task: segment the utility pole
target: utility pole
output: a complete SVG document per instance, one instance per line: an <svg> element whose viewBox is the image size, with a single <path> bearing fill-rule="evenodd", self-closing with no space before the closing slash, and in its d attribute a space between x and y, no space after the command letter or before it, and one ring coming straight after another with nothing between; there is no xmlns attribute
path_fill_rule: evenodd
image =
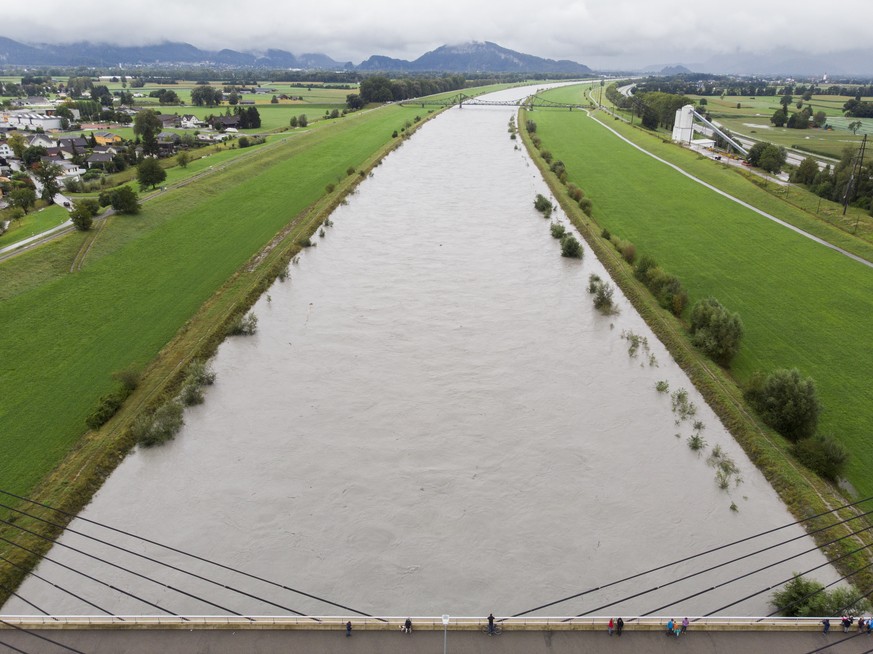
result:
<svg viewBox="0 0 873 654"><path fill-rule="evenodd" d="M861 145L859 153L853 165L851 176L847 184L843 199L843 215L845 215L847 210L848 205L852 198L855 182L861 173L867 140L867 135L865 134ZM856 231L858 222L856 218L855 231Z"/></svg>
<svg viewBox="0 0 873 654"><path fill-rule="evenodd" d="M600 82L600 93L599 108L602 109L602 106L603 88L605 84L605 80L601 79Z"/></svg>

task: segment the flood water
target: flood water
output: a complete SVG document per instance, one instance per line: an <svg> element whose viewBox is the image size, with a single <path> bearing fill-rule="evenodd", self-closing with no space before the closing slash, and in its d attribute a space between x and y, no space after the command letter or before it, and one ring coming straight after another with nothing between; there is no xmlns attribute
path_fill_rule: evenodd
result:
<svg viewBox="0 0 873 654"><path fill-rule="evenodd" d="M532 163L506 131L515 107L454 108L426 125L386 160L332 216L334 225L257 303L258 333L225 341L213 363L218 376L203 405L186 410L183 432L163 447L132 452L109 479L82 515L361 611L381 615L505 615L517 613L794 520L618 290L618 314L605 317L594 310L586 289L589 273L607 276L588 248L582 262L563 258L548 224L532 207L536 192L549 193ZM825 561L817 551L667 608L663 606L815 546L808 537L694 578L607 608L601 606L804 532L792 528L543 610L542 615L613 614L703 615ZM345 615L349 611L282 590L75 520L70 526L306 614ZM285 611L66 533L61 540L242 614L279 614ZM180 614L222 614L220 609L56 546L48 556ZM160 610L45 561L35 572L117 614L160 614ZM700 457L688 447L691 420L676 426L669 395L655 392L659 379L688 390L709 447ZM51 613L80 614L100 611L32 577L20 589L21 595ZM737 462L743 482L721 491L705 458L716 443ZM723 614L760 615L770 612L765 592L724 610ZM650 351L629 357L625 330L647 337ZM15 598L4 607L5 614L35 612ZM827 584L840 576L827 566L818 574ZM490 98L522 97L531 91L515 89Z"/></svg>

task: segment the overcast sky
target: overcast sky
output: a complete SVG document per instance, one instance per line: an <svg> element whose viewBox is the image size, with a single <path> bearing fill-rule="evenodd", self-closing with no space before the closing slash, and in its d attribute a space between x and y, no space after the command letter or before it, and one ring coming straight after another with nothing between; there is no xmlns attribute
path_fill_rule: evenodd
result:
<svg viewBox="0 0 873 654"><path fill-rule="evenodd" d="M29 43L88 41L138 45L166 40L187 42L201 48L253 51L276 47L297 54L318 52L338 60L358 63L374 53L411 60L441 45L486 40L526 53L554 59L570 59L596 68L641 67L654 64L701 62L714 54L744 53L791 47L812 54L871 46L873 4L868 0L843 0L838 3L806 3L796 0L734 0L722 3L666 0L438 0L431 2L401 2L397 0L315 0L311 2L272 0L39 0L18 6L14 16L6 11L0 26L2 36Z"/></svg>

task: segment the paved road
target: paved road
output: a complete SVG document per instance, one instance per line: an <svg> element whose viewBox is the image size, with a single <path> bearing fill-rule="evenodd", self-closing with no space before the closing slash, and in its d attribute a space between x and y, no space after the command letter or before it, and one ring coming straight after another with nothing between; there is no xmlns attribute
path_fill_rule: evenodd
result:
<svg viewBox="0 0 873 654"><path fill-rule="evenodd" d="M690 632L677 639L658 632L625 632L621 638L598 631L510 632L494 637L478 632L447 632L446 651L455 654L575 654L582 652L620 654L729 654L764 652L768 654L804 654L828 646L827 654L857 654L873 652L873 636L844 635L837 629L826 636L817 632ZM407 635L396 632L354 632L348 639L342 631L258 630L177 630L91 630L73 631L47 630L35 633L87 654L172 654L184 652L234 653L303 652L310 654L401 654L443 651L443 634L439 631L422 631ZM26 652L62 653L71 651L27 633L0 629L0 641ZM0 643L0 652L16 650L8 650Z"/></svg>

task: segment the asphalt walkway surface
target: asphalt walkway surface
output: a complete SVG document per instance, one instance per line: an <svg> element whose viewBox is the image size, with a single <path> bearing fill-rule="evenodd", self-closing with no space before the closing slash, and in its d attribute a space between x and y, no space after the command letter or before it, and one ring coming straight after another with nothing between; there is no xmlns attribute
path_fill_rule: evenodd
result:
<svg viewBox="0 0 873 654"><path fill-rule="evenodd" d="M304 652L308 654L401 654L443 651L443 633L439 631L421 631L407 635L399 632L371 631L354 632L347 638L343 630L333 631L196 629L96 630L46 630L30 633L0 628L0 652L16 650L51 654L75 651L91 654L173 654L179 652L239 653ZM493 637L477 632L447 632L444 651L456 654L577 654L581 652L627 654L663 654L679 652L702 654L761 652L768 654L799 654L821 651L836 654L857 654L873 652L873 636L842 633L838 625L827 635L817 632L758 632L690 631L678 638L651 631L637 632L626 630L622 637L610 636L604 631L539 631L507 632ZM40 639L38 635L50 639L65 646Z"/></svg>

